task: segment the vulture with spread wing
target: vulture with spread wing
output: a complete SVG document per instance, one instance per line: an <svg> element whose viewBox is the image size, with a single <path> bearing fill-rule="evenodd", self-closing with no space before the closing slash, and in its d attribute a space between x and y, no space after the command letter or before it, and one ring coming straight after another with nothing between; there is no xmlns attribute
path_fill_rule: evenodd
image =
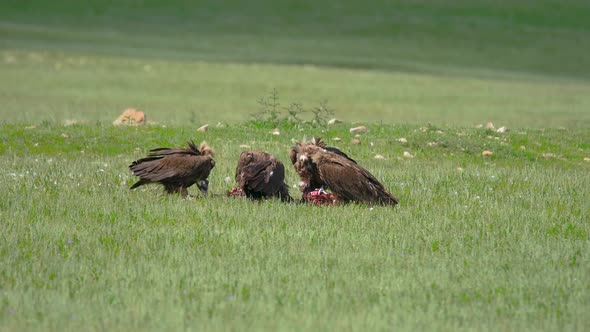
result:
<svg viewBox="0 0 590 332"><path fill-rule="evenodd" d="M283 201L291 201L292 199L289 194L287 185L284 181L285 177L285 171L283 163L270 154L260 151L248 150L241 153L236 170L235 179L238 184L238 189L248 197L254 199L272 198L274 197L279 198Z"/></svg>
<svg viewBox="0 0 590 332"><path fill-rule="evenodd" d="M393 205L398 204L398 200L390 193L383 186L371 173L359 165L344 153L336 148L327 147L321 139L315 138L311 142L297 143L293 148L290 155L293 164L301 179L301 188L304 200L311 194L315 193L317 188L330 189L335 196L334 201L350 202L365 202L370 204Z"/></svg>
<svg viewBox="0 0 590 332"><path fill-rule="evenodd" d="M203 194L206 195L208 190L208 177L215 164L214 160L212 159L213 153L212 149L204 141L198 148L192 140L188 143L189 149L173 148L159 148L151 150L147 157L134 161L129 167L133 174L141 178L130 188L133 189L145 184L152 183L159 183L163 185L167 193L179 193L184 197L188 196L188 192L187 188L196 183Z"/></svg>

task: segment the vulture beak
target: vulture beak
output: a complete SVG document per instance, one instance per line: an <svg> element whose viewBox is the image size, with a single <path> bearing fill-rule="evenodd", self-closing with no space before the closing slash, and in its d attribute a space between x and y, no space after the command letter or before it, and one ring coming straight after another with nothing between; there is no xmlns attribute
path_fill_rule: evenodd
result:
<svg viewBox="0 0 590 332"><path fill-rule="evenodd" d="M207 180L201 180L197 182L197 186L198 186L200 190L203 195L203 196L207 196L208 191L208 187L209 181Z"/></svg>

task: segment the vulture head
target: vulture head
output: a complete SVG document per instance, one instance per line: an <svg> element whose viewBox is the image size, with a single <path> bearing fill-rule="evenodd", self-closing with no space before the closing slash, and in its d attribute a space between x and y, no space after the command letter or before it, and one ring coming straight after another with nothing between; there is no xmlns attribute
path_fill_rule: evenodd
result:
<svg viewBox="0 0 590 332"><path fill-rule="evenodd" d="M208 188L209 182L206 178L205 180L201 180L197 181L197 185L199 189L204 196L207 196L208 192Z"/></svg>

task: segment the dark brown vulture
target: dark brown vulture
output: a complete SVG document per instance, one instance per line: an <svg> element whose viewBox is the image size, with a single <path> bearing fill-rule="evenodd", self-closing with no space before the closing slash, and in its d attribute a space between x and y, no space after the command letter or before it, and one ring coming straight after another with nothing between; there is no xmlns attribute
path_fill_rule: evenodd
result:
<svg viewBox="0 0 590 332"><path fill-rule="evenodd" d="M145 184L152 183L159 183L163 185L167 193L179 193L184 197L188 196L188 192L187 188L196 183L203 194L206 195L208 190L208 177L215 163L212 158L213 152L209 146L204 141L198 148L194 142L188 142L189 149L173 148L159 148L151 150L147 157L134 161L129 167L133 174L141 178L130 188L133 189Z"/></svg>
<svg viewBox="0 0 590 332"><path fill-rule="evenodd" d="M291 152L291 159L297 172L301 179L303 196L304 200L311 194L315 193L317 188L330 189L335 197L334 201L351 202L365 202L370 204L393 205L398 204L398 200L390 193L383 186L371 173L359 165L352 159L338 149L326 147L324 142L314 138L310 143L297 143Z"/></svg>
<svg viewBox="0 0 590 332"><path fill-rule="evenodd" d="M244 193L246 197L254 199L272 198L274 197L279 198L283 201L291 201L292 199L289 194L287 185L284 181L285 177L285 171L283 163L273 156L265 152L249 150L241 153L236 170L235 179L238 184L238 190Z"/></svg>
<svg viewBox="0 0 590 332"><path fill-rule="evenodd" d="M292 149L290 153L290 158L293 165L301 180L299 186L303 194L303 198L304 198L313 191L317 189L326 187L326 183L319 177L319 173L315 164L300 160L300 156L303 155L303 151L309 146L313 146L321 148L334 153L356 164L356 162L343 152L336 148L326 146L325 142L320 138L313 137L311 142L298 142Z"/></svg>

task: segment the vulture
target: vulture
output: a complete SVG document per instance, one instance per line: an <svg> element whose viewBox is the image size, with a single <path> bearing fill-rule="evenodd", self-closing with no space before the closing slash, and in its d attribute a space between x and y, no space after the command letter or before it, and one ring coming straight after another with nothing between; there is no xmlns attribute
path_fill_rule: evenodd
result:
<svg viewBox="0 0 590 332"><path fill-rule="evenodd" d="M207 194L209 181L207 179L215 163L212 158L213 152L206 142L202 142L199 148L193 141L188 141L188 149L176 148L157 148L150 151L147 157L134 161L129 167L133 174L141 178L129 189L133 189L145 184L152 183L159 183L163 185L168 194L179 193L184 197L188 196L188 188L196 183L203 195Z"/></svg>
<svg viewBox="0 0 590 332"><path fill-rule="evenodd" d="M326 146L325 142L320 138L313 137L311 142L298 142L292 149L290 153L290 158L293 165L301 180L300 187L304 197L316 189L326 187L326 183L319 177L319 173L315 164L300 160L300 156L304 155L304 150L309 146L315 146L336 154L355 164L356 164L356 161L352 159L342 151L336 148Z"/></svg>
<svg viewBox="0 0 590 332"><path fill-rule="evenodd" d="M285 177L285 169L283 163L270 154L260 151L248 150L241 153L236 170L235 179L238 184L237 192L242 193L247 197L257 200L265 198L280 198L282 201L287 202L292 200L289 194L287 185L284 181Z"/></svg>
<svg viewBox="0 0 590 332"><path fill-rule="evenodd" d="M310 143L297 143L291 151L290 156L296 171L301 179L301 188L304 200L315 197L318 193L318 187L322 193L324 189L330 189L334 197L333 202L365 202L370 204L391 205L398 205L398 199L388 192L380 182L368 171L359 165L344 153L336 148L328 147L318 138L314 138Z"/></svg>

